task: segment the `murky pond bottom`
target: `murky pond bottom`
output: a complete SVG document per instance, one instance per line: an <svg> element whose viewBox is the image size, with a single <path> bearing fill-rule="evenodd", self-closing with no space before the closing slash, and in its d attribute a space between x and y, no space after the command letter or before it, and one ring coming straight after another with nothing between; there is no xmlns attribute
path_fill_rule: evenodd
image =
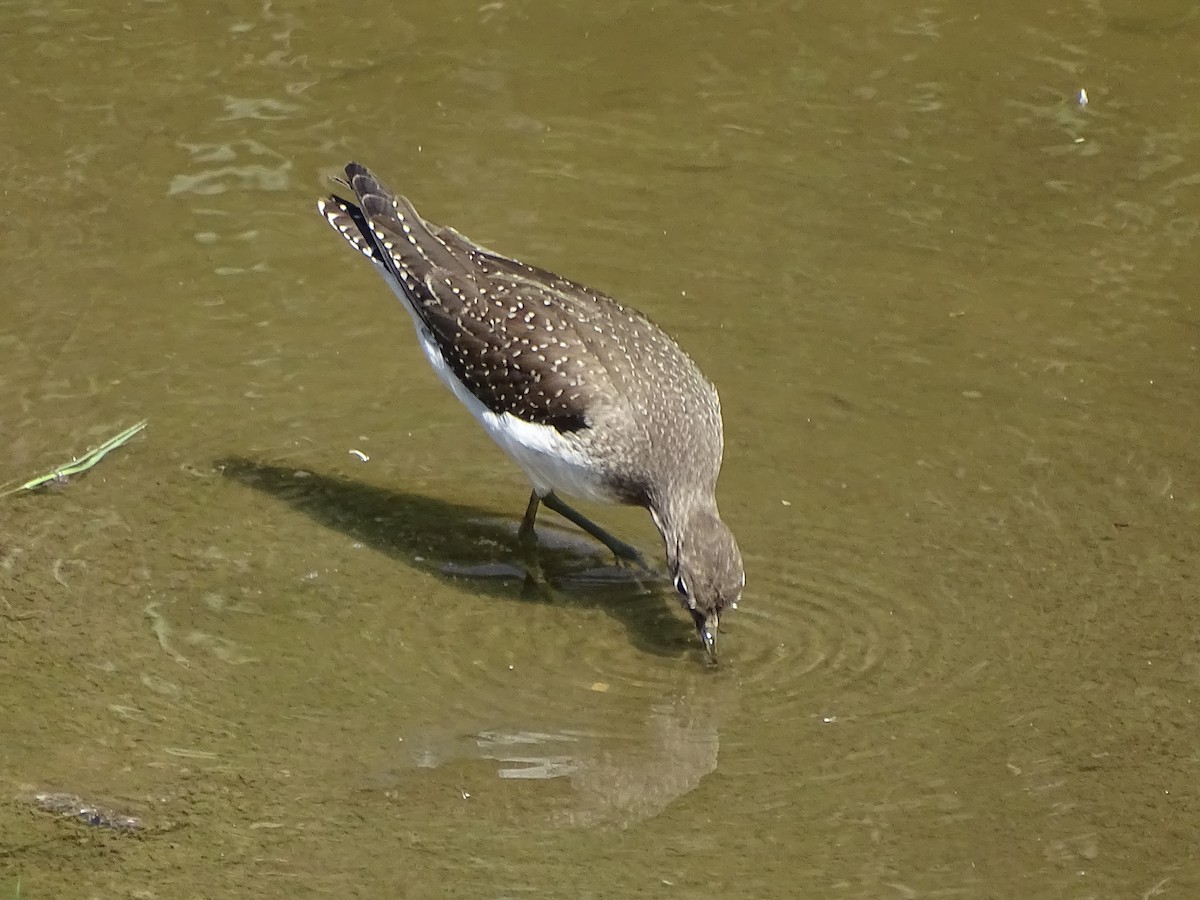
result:
<svg viewBox="0 0 1200 900"><path fill-rule="evenodd" d="M460 11L364 4L332 18L274 4L240 10L162 3L95 11L47 2L0 12L11 87L0 107L9 230L0 245L0 484L19 483L146 417L148 428L83 476L46 493L0 497L0 897L630 897L1200 897L1197 556L1200 552L1200 348L1195 298L1200 215L1195 13L1191 5L1086 3L1054 7L783 8L660 3L643 10L488 3ZM347 256L313 206L350 158L369 164L439 221L631 302L676 336L720 388L727 432L720 505L747 557L748 587L740 609L722 618L721 665L710 668L668 584L619 570L589 542L546 516L541 579L529 584L512 538L529 489L425 368L407 319L372 273ZM658 535L639 510L587 511L659 560Z"/></svg>
<svg viewBox="0 0 1200 900"><path fill-rule="evenodd" d="M1135 825L1189 831L1190 718L1180 717L1169 685L1185 683L1196 656L1169 650L1177 617L1145 608L1132 626L1109 612L1131 606L1145 584L1184 581L1187 563L1156 552L1160 537L1117 522L1068 537L1027 517L1024 539L1061 551L1077 541L1090 565L1075 569L1059 551L1030 569L995 564L988 534L962 535L944 510L882 518L871 535L829 527L816 512L803 544L754 534L762 594L729 619L721 666L710 668L667 587L614 574L586 543L546 526L548 583L536 591L512 575L515 517L439 498L378 484L343 464L255 463L223 457L125 481L153 449L151 434L109 464L120 494L99 473L60 492L12 502L5 539L6 763L3 862L26 896L152 891L159 896L341 894L585 895L669 888L701 897L717 883L768 896L806 880L818 891L870 896L882 885L986 895L990 886L1038 874L1042 896L1085 882ZM1168 777L1161 796L1130 801L1140 776ZM1161 847L1162 877L1186 879ZM619 516L652 549L647 523ZM515 473L496 489L521 498Z"/></svg>

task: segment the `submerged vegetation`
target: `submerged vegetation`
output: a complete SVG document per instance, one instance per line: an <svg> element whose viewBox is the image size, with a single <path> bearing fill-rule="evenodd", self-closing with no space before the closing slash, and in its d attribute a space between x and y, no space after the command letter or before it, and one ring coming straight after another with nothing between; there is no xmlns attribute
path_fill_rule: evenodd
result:
<svg viewBox="0 0 1200 900"><path fill-rule="evenodd" d="M81 457L74 457L69 461L45 473L0 493L0 498L24 491L32 491L50 484L65 485L72 476L84 473L94 467L111 451L125 444L145 428L148 420L144 419L105 441L97 447L90 449Z"/></svg>

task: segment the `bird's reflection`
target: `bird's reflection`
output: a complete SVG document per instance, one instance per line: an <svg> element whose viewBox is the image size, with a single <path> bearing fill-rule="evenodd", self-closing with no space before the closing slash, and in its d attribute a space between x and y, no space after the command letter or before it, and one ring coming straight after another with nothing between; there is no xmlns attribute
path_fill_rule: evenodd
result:
<svg viewBox="0 0 1200 900"><path fill-rule="evenodd" d="M730 704L731 684L701 675L686 692L652 702L640 712L639 721L611 734L580 728L492 727L456 737L431 732L405 735L406 764L419 768L436 768L469 759L492 761L498 779L565 779L572 785L568 800L556 800L547 815L554 824L582 827L605 826L628 827L656 816L676 800L694 790L718 765L720 724Z"/></svg>
<svg viewBox="0 0 1200 900"><path fill-rule="evenodd" d="M374 787L389 787L419 772L471 760L491 763L499 780L565 779L571 786L567 799L557 796L545 813L557 825L624 827L651 818L699 785L717 767L720 724L730 706L736 684L731 671L700 665L692 626L679 615L675 600L657 585L640 583L625 569L608 564L583 537L544 526L539 531L547 569L553 572L553 601L601 611L623 624L634 645L651 660L626 684L614 679L613 694L596 694L597 703L588 703L586 691L576 704L555 704L542 721L524 710L519 721L510 713L495 710L495 718L462 728L405 731L400 753L370 779ZM234 458L217 462L222 475L282 500L319 521L401 561L463 580L467 588L504 602L539 600L513 588L513 582L527 575L513 549L513 524L470 508L297 468Z"/></svg>

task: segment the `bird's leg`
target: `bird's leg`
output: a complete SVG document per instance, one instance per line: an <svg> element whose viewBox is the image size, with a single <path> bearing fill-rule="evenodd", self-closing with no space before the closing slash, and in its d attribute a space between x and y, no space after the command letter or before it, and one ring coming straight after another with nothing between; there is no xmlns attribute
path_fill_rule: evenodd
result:
<svg viewBox="0 0 1200 900"><path fill-rule="evenodd" d="M537 512L541 501L537 493L532 491L524 517L517 533L517 542L523 546L533 546L536 542L536 533L534 527Z"/></svg>
<svg viewBox="0 0 1200 900"><path fill-rule="evenodd" d="M631 562L645 570L648 570L645 560L637 549L619 539L565 503L554 492L550 492L540 499L547 507L570 521L602 543L620 560ZM535 500L531 500L530 508L536 512Z"/></svg>
<svg viewBox="0 0 1200 900"><path fill-rule="evenodd" d="M536 492L532 492L524 517L517 533L517 540L519 551L526 565L526 576L523 589L525 594L531 596L537 595L545 599L553 599L548 592L549 583L542 568L534 525L539 505L541 501Z"/></svg>

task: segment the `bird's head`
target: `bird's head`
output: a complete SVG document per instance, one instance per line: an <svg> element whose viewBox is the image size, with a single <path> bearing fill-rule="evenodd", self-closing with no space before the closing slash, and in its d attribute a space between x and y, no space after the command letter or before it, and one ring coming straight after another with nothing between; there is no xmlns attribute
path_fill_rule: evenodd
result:
<svg viewBox="0 0 1200 900"><path fill-rule="evenodd" d="M667 558L669 571L682 603L689 611L710 658L716 659L715 636L723 610L736 607L745 584L745 577L742 557L734 536L715 511L701 510L688 517L685 527L677 533L675 540L667 539Z"/></svg>

